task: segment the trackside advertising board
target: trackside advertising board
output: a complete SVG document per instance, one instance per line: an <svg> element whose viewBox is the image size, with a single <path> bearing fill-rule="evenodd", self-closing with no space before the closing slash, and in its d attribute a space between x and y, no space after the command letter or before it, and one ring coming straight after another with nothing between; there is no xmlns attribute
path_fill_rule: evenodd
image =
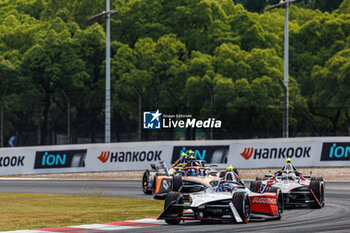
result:
<svg viewBox="0 0 350 233"><path fill-rule="evenodd" d="M258 140L222 140L200 141L170 141L93 144L49 146L6 148L0 149L0 175L29 174L58 173L111 171L136 170L150 169L150 163L158 163L163 160L169 168L180 156L183 152L187 153L189 150L193 150L196 159L203 160L210 164L217 164L219 169L232 165L237 168L250 168L281 167L285 162L286 158L290 157L294 165L299 167L350 166L350 137L321 137L317 138L262 139Z"/></svg>

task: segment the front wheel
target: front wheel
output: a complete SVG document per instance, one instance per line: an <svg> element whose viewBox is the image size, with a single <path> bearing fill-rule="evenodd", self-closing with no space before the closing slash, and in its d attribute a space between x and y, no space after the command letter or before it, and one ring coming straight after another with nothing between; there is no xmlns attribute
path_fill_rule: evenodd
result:
<svg viewBox="0 0 350 233"><path fill-rule="evenodd" d="M250 204L250 200L248 194L245 192L235 192L232 197L232 202L234 206L239 214L243 222L244 223L248 223L250 219L251 213Z"/></svg>
<svg viewBox="0 0 350 233"><path fill-rule="evenodd" d="M183 184L182 177L178 175L174 176L173 175L172 182L172 191L179 191Z"/></svg>
<svg viewBox="0 0 350 233"><path fill-rule="evenodd" d="M165 222L172 225L176 225L180 223L182 219L178 219L182 216L183 211L183 207L179 206L172 206L172 204L183 204L184 202L184 198L182 194L178 192L169 192L165 199L164 206L164 210L168 209L167 213L169 214L170 219L165 218Z"/></svg>
<svg viewBox="0 0 350 233"><path fill-rule="evenodd" d="M278 211L278 215L277 218L280 219L281 219L284 208L284 202L282 193L280 189L281 188L275 187L270 187L266 188L265 192L276 193L276 198Z"/></svg>
<svg viewBox="0 0 350 233"><path fill-rule="evenodd" d="M311 181L324 181L323 177L311 177Z"/></svg>
<svg viewBox="0 0 350 233"><path fill-rule="evenodd" d="M324 182L320 181L311 181L310 184L310 192L312 191L314 195L311 194L311 196L315 196L313 197L317 199L316 201L315 199L315 204L311 205L311 208L320 208L324 206L325 198L325 189Z"/></svg>

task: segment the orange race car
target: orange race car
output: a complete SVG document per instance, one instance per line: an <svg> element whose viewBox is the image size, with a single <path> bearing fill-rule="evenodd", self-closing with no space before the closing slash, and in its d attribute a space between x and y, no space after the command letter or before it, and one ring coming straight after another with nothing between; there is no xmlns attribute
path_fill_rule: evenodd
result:
<svg viewBox="0 0 350 233"><path fill-rule="evenodd" d="M205 188L215 186L220 178L218 171L214 169L215 165L207 166L206 165L204 160L195 160L193 156L193 151L190 150L189 155L183 153L181 158L176 161L170 171L167 167L164 162L160 162L160 166L156 166L155 164L151 164L152 170L146 170L143 175L142 186L144 194L152 194L155 199L163 198L171 191L178 191L187 196L188 193L195 192L204 187Z"/></svg>

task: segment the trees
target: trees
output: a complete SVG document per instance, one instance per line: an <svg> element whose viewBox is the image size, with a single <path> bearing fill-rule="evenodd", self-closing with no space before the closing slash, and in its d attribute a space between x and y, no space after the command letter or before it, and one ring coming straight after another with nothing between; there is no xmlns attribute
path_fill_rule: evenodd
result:
<svg viewBox="0 0 350 233"><path fill-rule="evenodd" d="M49 28L43 38L38 39L34 45L24 53L22 67L24 75L31 79L38 91L38 103L41 107L41 114L38 124L40 125L41 133L41 144L45 143L48 134L55 125L60 117L59 111L50 111L54 102L58 108L57 94L61 90L71 91L75 86L83 86L83 82L86 80L87 74L84 68L85 63L79 56L71 33L61 20L57 19L46 24Z"/></svg>
<svg viewBox="0 0 350 233"><path fill-rule="evenodd" d="M276 137L282 135L283 93L279 81L283 75L283 44L284 12L282 8L263 13L265 6L279 1L270 1L192 0L171 1L161 0L112 1L112 8L119 11L111 20L112 44L112 140L136 140L135 133L139 123L139 99L141 99L141 110L158 110L170 114L183 113L204 120L211 116L211 90L214 98L214 117L223 121L223 129L215 129L214 138ZM16 133L20 136L19 144L55 143L53 135L66 132L65 119L67 100L63 97L62 90L69 97L71 104L73 143L79 142L84 137L93 142L102 141L104 118L104 75L105 43L104 22L91 24L87 21L88 17L105 9L105 1L51 0L17 0L3 2L0 7L0 96L5 104L6 120L6 135ZM337 10L332 11L338 1L313 1L291 5L290 19L290 131L292 136L311 135L346 134L349 121L346 91L350 42L350 24L348 12L349 0L344 0ZM169 139L184 137L173 129L165 129L158 131L143 131L142 140ZM26 131L39 131L39 138L31 141ZM196 129L187 129L186 139L196 138ZM252 9L262 14L248 12L244 7ZM209 137L209 132L203 130L205 137ZM317 7L322 10L311 10Z"/></svg>
<svg viewBox="0 0 350 233"><path fill-rule="evenodd" d="M350 93L347 87L350 83L350 49L346 49L338 53L327 61L324 67L316 66L312 73L312 77L316 85L313 97L313 106L315 114L323 117L330 121L332 125L331 129L333 134L338 135L341 126L344 122L345 118L347 119L346 126L349 130L350 123L349 113L350 101L349 103Z"/></svg>
<svg viewBox="0 0 350 233"><path fill-rule="evenodd" d="M187 51L183 43L177 40L175 36L170 34L160 37L156 42L150 38L146 38L138 40L133 49L126 45L121 46L113 58L112 67L112 77L115 94L115 105L124 121L131 125L138 121L138 97L135 88L142 95L142 103L144 110L159 109L166 111L179 111L183 109L182 102L183 87L186 77L184 73L186 69L184 62L187 56Z"/></svg>

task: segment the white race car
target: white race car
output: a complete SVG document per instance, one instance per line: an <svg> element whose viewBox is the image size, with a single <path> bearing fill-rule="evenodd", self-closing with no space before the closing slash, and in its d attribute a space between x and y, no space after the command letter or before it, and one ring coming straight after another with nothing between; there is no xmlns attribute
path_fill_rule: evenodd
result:
<svg viewBox="0 0 350 233"><path fill-rule="evenodd" d="M272 176L271 172L263 178L257 177L256 180L251 182L250 187L251 191L256 192L263 192L268 191L272 188L278 188L282 191L285 207L292 207L309 205L312 208L320 208L324 206L325 198L325 185L324 181L322 177L318 177L304 176L299 172L296 169L292 164L290 159L287 159L286 165L282 167L282 169L278 171Z"/></svg>
<svg viewBox="0 0 350 233"><path fill-rule="evenodd" d="M256 217L276 219L280 219L283 211L283 198L279 189L270 189L271 192L257 193L253 193L246 187L241 179L233 172L227 172L224 178L218 181L217 185L206 189L202 188L202 191L189 194L189 201L187 204L183 196L180 192L171 192L166 196L164 206L164 212L160 215L158 219L163 219L169 224L179 224L183 220L192 220L211 221L224 220L247 223L251 217ZM192 211L183 211L188 209Z"/></svg>

